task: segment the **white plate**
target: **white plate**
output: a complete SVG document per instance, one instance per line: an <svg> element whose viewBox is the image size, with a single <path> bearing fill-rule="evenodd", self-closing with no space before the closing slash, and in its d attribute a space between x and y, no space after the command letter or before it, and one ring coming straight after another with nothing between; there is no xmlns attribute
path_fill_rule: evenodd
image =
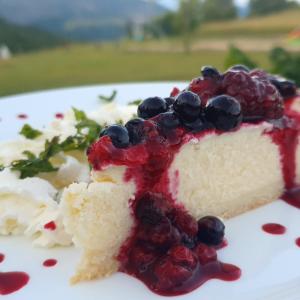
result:
<svg viewBox="0 0 300 300"><path fill-rule="evenodd" d="M222 261L238 265L242 270L242 276L240 280L233 282L227 282L216 280L211 280L193 292L177 298L188 300L216 300L220 299L255 300L266 299L279 300L291 300L300 299L300 248L296 246L295 239L300 236L300 210L292 207L279 200L274 203L232 219L226 222L226 236L230 245L219 251L219 257ZM84 300L96 299L101 300L114 300L125 299L132 300L159 299L163 298L152 293L139 281L124 274L119 273L107 279L84 283L73 286L69 285L68 280L72 273L79 258L80 252L74 248L38 249L32 247L30 241L23 238L0 237L0 251L6 255L5 261L0 264L0 271L26 271L30 276L30 283L19 291L11 295L3 296L3 299L34 300L40 299L47 300L61 299ZM153 95L168 95L173 86L184 87L185 83L147 83L140 84L108 85L66 89L28 94L4 98L0 102L0 140L15 138L20 128L24 122L28 122L35 127L41 127L51 121L56 112L63 112L73 106L81 109L90 110L99 105L98 94L104 94L109 95L113 89L117 89L120 103ZM277 222L287 227L287 233L279 236L265 234L261 229L262 225L270 222ZM50 268L43 267L42 262L48 258L54 258L58 260L57 266ZM15 116L23 112L30 117L26 120L20 120Z"/></svg>

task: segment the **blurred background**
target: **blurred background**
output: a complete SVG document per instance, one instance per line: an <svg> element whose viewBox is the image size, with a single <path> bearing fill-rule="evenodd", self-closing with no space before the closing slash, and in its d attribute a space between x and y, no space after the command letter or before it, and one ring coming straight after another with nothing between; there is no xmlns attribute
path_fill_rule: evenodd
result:
<svg viewBox="0 0 300 300"><path fill-rule="evenodd" d="M202 65L213 65L222 70L226 69L229 65L241 63L252 67L262 67L295 80L300 85L300 1L278 0L25 0L0 0L0 96L51 88L80 85L118 82L188 80L198 76Z"/></svg>

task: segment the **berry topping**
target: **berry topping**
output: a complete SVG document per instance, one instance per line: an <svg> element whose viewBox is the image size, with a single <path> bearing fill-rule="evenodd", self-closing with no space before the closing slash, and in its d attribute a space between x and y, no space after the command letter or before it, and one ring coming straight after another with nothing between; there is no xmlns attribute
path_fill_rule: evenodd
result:
<svg viewBox="0 0 300 300"><path fill-rule="evenodd" d="M205 79L208 78L214 78L218 79L222 76L221 75L217 69L211 66L206 66L202 67L201 71L202 75Z"/></svg>
<svg viewBox="0 0 300 300"><path fill-rule="evenodd" d="M130 141L131 144L135 145L139 143L143 140L144 134L144 130L143 123L144 125L144 120L140 118L136 118L129 121L125 124L125 126L128 132Z"/></svg>
<svg viewBox="0 0 300 300"><path fill-rule="evenodd" d="M138 115L140 118L147 119L151 118L159 114L167 111L167 104L165 100L159 97L152 97L144 100L138 107Z"/></svg>
<svg viewBox="0 0 300 300"><path fill-rule="evenodd" d="M243 71L247 73L251 72L250 71L250 70L247 66L239 64L233 66L229 69L231 70L238 71Z"/></svg>
<svg viewBox="0 0 300 300"><path fill-rule="evenodd" d="M196 120L200 116L201 110L201 103L200 99L198 95L192 92L188 91L184 91L178 95L173 105L174 111L178 114L181 119L187 121L191 122Z"/></svg>
<svg viewBox="0 0 300 300"><path fill-rule="evenodd" d="M271 76L270 79L271 83L277 88L283 98L289 98L295 96L297 93L297 86L294 81L288 80L284 78L277 76Z"/></svg>
<svg viewBox="0 0 300 300"><path fill-rule="evenodd" d="M283 113L283 101L281 96L275 87L267 78L267 74L259 70L255 70L249 73L242 71L235 71L229 70L224 74L222 84L223 93L236 98L240 103L242 107L242 112L245 117L253 117L251 116L262 117L268 119L277 119L282 117Z"/></svg>
<svg viewBox="0 0 300 300"><path fill-rule="evenodd" d="M195 93L200 97L202 105L205 106L205 105L209 99L220 93L221 81L221 77L220 79L215 77L213 78L206 78L198 77L200 78L193 79L189 86L189 90Z"/></svg>
<svg viewBox="0 0 300 300"><path fill-rule="evenodd" d="M118 125L112 125L102 130L101 134L100 132L100 137L105 136L109 136L114 146L118 148L125 148L129 146L129 135L127 130L124 126Z"/></svg>
<svg viewBox="0 0 300 300"><path fill-rule="evenodd" d="M173 262L173 263L183 265L190 268L194 268L196 266L197 262L196 258L193 252L188 248L184 246L180 245L177 245L173 247L168 251L168 254Z"/></svg>
<svg viewBox="0 0 300 300"><path fill-rule="evenodd" d="M174 87L170 94L171 97L175 97L180 93L180 89L176 87Z"/></svg>
<svg viewBox="0 0 300 300"><path fill-rule="evenodd" d="M146 271L148 266L152 263L153 263L156 257L155 253L144 247L138 247L138 246L134 248L133 249L130 254L130 260L134 262L135 266L138 270L141 273Z"/></svg>
<svg viewBox="0 0 300 300"><path fill-rule="evenodd" d="M168 98L164 98L164 99L167 104L168 108L172 107L173 103L174 105L175 99L174 97L166 97Z"/></svg>
<svg viewBox="0 0 300 300"><path fill-rule="evenodd" d="M241 107L239 102L234 98L230 96L225 95L221 95L216 97L209 100L206 106L205 111L205 115L206 119L214 125L216 129L226 131L231 130L235 128L240 124L242 120Z"/></svg>
<svg viewBox="0 0 300 300"><path fill-rule="evenodd" d="M221 220L215 217L211 216L206 216L208 217L201 218L198 222L198 239L199 241L208 245L212 245L216 246L222 243L224 236L225 226Z"/></svg>
<svg viewBox="0 0 300 300"><path fill-rule="evenodd" d="M180 121L177 115L173 112L166 112L159 115L158 116L156 120L160 127L160 128L169 130L177 128L179 125L180 127Z"/></svg>
<svg viewBox="0 0 300 300"><path fill-rule="evenodd" d="M177 286L180 285L188 279L193 275L193 273L189 268L173 263L171 259L168 257L166 257L157 262L157 263L154 269L154 274L155 274L158 281L156 285L156 288L163 291Z"/></svg>
<svg viewBox="0 0 300 300"><path fill-rule="evenodd" d="M176 213L175 211L174 217L172 220L172 222L180 231L193 238L196 237L198 230L198 224L194 218L188 214Z"/></svg>
<svg viewBox="0 0 300 300"><path fill-rule="evenodd" d="M203 265L207 264L208 263L213 262L217 260L217 254L216 249L205 244L201 243L196 247L195 251L200 263Z"/></svg>

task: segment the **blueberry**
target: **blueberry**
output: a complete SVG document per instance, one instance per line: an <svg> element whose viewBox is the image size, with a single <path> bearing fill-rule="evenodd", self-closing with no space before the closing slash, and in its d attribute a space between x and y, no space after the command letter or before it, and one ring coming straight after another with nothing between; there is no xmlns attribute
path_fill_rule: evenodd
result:
<svg viewBox="0 0 300 300"><path fill-rule="evenodd" d="M198 222L198 233L197 235L198 241L204 243L208 245L212 245L216 246L220 244L223 240L225 231L225 226L221 220L215 217L211 216L205 216L207 217L201 218Z"/></svg>
<svg viewBox="0 0 300 300"><path fill-rule="evenodd" d="M179 115L180 119L188 122L192 122L199 118L201 111L201 101L198 95L192 92L188 91L184 91L178 95L173 105L174 111Z"/></svg>
<svg viewBox="0 0 300 300"><path fill-rule="evenodd" d="M160 114L157 118L157 122L159 125L161 129L171 130L177 128L179 125L180 127L180 121L177 115L173 112L167 112Z"/></svg>
<svg viewBox="0 0 300 300"><path fill-rule="evenodd" d="M111 125L103 130L100 134L100 138L101 137L105 135L110 137L112 142L115 147L120 148L125 148L129 146L129 135L127 130L124 126L118 125Z"/></svg>
<svg viewBox="0 0 300 300"><path fill-rule="evenodd" d="M164 99L166 103L168 108L172 107L173 103L174 105L175 99L176 98L170 97L166 97L168 98L164 98Z"/></svg>
<svg viewBox="0 0 300 300"><path fill-rule="evenodd" d="M185 127L193 132L197 132L201 131L205 129L207 129L206 126L205 122L204 122L200 117L195 120L191 122L183 121L183 124Z"/></svg>
<svg viewBox="0 0 300 300"><path fill-rule="evenodd" d="M153 199L148 195L144 195L138 202L136 207L135 210L136 217L145 225L149 225L153 226L157 225L163 220L164 216L163 212L161 210L154 199Z"/></svg>
<svg viewBox="0 0 300 300"><path fill-rule="evenodd" d="M167 111L167 104L165 100L159 97L152 97L144 100L138 107L138 115L140 118L147 119L151 118L159 114Z"/></svg>
<svg viewBox="0 0 300 300"><path fill-rule="evenodd" d="M283 98L287 98L295 96L297 93L297 87L294 81L290 80L277 76L271 76L270 79L271 83L275 86L282 96Z"/></svg>
<svg viewBox="0 0 300 300"><path fill-rule="evenodd" d="M215 68L211 66L204 66L203 68L202 66L201 72L203 76L205 79L208 78L212 78L216 79L220 78L221 75L220 75L219 71Z"/></svg>
<svg viewBox="0 0 300 300"><path fill-rule="evenodd" d="M242 120L241 107L239 102L234 98L230 96L226 95L220 95L209 100L206 106L205 111L205 115L206 119L214 125L216 129L220 130L227 131L231 130L235 128L240 124Z"/></svg>
<svg viewBox="0 0 300 300"><path fill-rule="evenodd" d="M139 143L143 140L144 134L144 128L143 123L144 125L144 120L140 118L136 118L129 121L125 124L125 126L128 131L130 142L131 144L135 145Z"/></svg>
<svg viewBox="0 0 300 300"><path fill-rule="evenodd" d="M239 71L243 71L247 73L251 72L250 71L250 70L247 66L240 64L238 64L233 66L229 69L232 70Z"/></svg>

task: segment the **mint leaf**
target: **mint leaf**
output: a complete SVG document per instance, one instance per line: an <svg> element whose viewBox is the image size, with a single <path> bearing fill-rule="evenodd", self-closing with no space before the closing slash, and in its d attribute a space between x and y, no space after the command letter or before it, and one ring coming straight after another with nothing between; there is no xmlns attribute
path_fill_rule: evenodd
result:
<svg viewBox="0 0 300 300"><path fill-rule="evenodd" d="M46 172L53 172L58 170L58 168L53 167L53 166L48 160L44 160L39 158L33 158L35 159L21 160L17 160L13 162L12 161L11 168L13 171L19 171L20 173L20 178L23 179L29 177L33 177L39 173Z"/></svg>
<svg viewBox="0 0 300 300"><path fill-rule="evenodd" d="M117 95L117 90L113 90L111 95L109 96L99 95L100 100L102 100L104 102L109 102L107 103L114 101Z"/></svg>
<svg viewBox="0 0 300 300"><path fill-rule="evenodd" d="M77 109L73 107L73 109L72 107L75 117L76 121L82 121L87 119L87 117L84 111L80 110Z"/></svg>
<svg viewBox="0 0 300 300"><path fill-rule="evenodd" d="M143 100L141 99L137 99L135 100L134 100L128 103L128 105L140 105Z"/></svg>
<svg viewBox="0 0 300 300"><path fill-rule="evenodd" d="M40 153L39 157L42 159L48 159L59 153L61 150L61 148L59 142L59 138L60 137L56 136L51 140L52 141L46 140L45 145L45 149L44 151Z"/></svg>
<svg viewBox="0 0 300 300"><path fill-rule="evenodd" d="M41 134L42 136L42 132L33 128L28 124L25 124L22 128L20 132L21 136L22 135L28 139L34 139L40 136Z"/></svg>

